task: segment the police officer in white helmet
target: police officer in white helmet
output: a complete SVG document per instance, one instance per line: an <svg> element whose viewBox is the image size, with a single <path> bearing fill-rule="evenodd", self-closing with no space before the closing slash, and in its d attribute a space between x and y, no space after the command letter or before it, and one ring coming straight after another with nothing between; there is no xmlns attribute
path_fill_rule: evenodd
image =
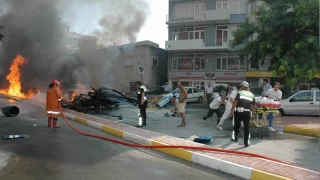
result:
<svg viewBox="0 0 320 180"><path fill-rule="evenodd" d="M248 82L244 81L242 84L241 90L238 93L234 101L230 114L233 115L234 112L235 114L235 124L233 128L233 131L231 140L237 142L238 140L238 135L241 123L243 120L244 128L244 143L245 147L251 146L250 145L250 134L249 129L251 114L251 109L253 113L254 113L256 108L255 99L254 95L249 91L248 90L249 86ZM254 114L251 115L254 117Z"/></svg>

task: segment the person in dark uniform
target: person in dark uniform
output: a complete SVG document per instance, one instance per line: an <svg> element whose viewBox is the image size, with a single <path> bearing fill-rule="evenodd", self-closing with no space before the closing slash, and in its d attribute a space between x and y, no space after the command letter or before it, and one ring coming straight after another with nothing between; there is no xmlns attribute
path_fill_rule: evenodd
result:
<svg viewBox="0 0 320 180"><path fill-rule="evenodd" d="M148 103L147 97L146 96L147 90L145 86L143 86L141 81L137 81L136 83L138 91L137 93L137 97L139 105L139 121L137 126L135 127L139 127L146 126L146 117L147 119L146 111Z"/></svg>
<svg viewBox="0 0 320 180"><path fill-rule="evenodd" d="M235 99L230 113L231 115L235 114L235 124L233 128L233 131L231 140L237 142L238 140L238 135L241 123L243 120L244 128L244 143L245 147L249 147L250 145L250 134L249 129L251 114L251 109L253 113L254 113L256 108L254 95L249 91L248 92L249 85L245 80L242 84L241 90L238 93ZM251 116L254 117L254 114Z"/></svg>

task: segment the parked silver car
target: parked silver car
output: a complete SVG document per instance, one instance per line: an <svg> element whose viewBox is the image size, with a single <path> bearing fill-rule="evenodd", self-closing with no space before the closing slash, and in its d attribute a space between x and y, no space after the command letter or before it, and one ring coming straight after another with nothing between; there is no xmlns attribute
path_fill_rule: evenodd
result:
<svg viewBox="0 0 320 180"><path fill-rule="evenodd" d="M305 90L301 91L297 91L292 93L285 97L280 101L281 103L281 115L320 115L320 91L318 90Z"/></svg>

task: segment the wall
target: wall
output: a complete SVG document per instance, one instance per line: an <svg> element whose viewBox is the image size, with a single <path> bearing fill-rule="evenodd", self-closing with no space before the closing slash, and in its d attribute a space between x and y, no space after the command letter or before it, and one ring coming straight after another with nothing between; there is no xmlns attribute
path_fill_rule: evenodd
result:
<svg viewBox="0 0 320 180"><path fill-rule="evenodd" d="M216 29L216 25L206 25L205 36L205 42L206 46L215 46Z"/></svg>

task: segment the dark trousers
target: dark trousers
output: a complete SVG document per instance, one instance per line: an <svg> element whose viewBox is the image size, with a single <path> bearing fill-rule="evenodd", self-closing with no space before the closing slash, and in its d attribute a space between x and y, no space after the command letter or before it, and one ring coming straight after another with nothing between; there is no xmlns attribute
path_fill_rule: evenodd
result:
<svg viewBox="0 0 320 180"><path fill-rule="evenodd" d="M209 110L206 116L203 117L203 120L205 120L213 116L214 113L216 113L218 118L217 121L217 125L219 123L222 116L222 114L219 108L217 109L209 109Z"/></svg>
<svg viewBox="0 0 320 180"><path fill-rule="evenodd" d="M139 104L139 111L140 111L139 115L140 115L139 117L139 126L144 125L146 125L146 117L147 119L146 111L148 103L148 101L146 100L143 105ZM140 124L141 123L140 121L140 117L142 121L142 124Z"/></svg>
<svg viewBox="0 0 320 180"><path fill-rule="evenodd" d="M206 95L208 106L208 108L212 100L212 93L207 93Z"/></svg>
<svg viewBox="0 0 320 180"><path fill-rule="evenodd" d="M249 134L250 136L249 130L250 118L250 112L235 112L235 123L233 129L233 135L232 139L237 141L238 139L239 130L241 125L242 120L243 121L244 127L244 144L246 145L250 145L250 139Z"/></svg>

